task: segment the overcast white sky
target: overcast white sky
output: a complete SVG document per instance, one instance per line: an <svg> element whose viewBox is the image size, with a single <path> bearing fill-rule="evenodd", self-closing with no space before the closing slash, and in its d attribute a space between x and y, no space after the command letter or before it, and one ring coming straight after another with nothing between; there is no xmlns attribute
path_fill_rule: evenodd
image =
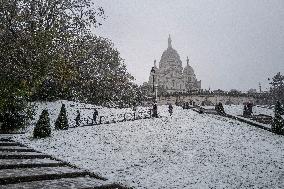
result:
<svg viewBox="0 0 284 189"><path fill-rule="evenodd" d="M284 0L164 0L94 0L96 4L104 8L107 19L103 21L103 25L95 30L95 34L111 39L125 61L129 72L136 78L136 83L141 84L148 79L150 70L155 59L159 62L163 51L167 48L167 39L169 34L171 34L173 47L177 50L185 67L186 63L186 56L189 56L190 64L194 69L198 79L202 80L202 88L221 89L235 89L246 90L250 88L258 88L258 83L261 82L264 89L268 87L268 83L267 78L272 76L279 72L284 73Z"/></svg>

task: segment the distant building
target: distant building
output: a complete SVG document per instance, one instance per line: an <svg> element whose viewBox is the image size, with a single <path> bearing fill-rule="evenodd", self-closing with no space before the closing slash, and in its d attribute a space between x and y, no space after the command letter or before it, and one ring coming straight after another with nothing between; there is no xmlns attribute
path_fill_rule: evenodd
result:
<svg viewBox="0 0 284 189"><path fill-rule="evenodd" d="M154 62L154 67L155 73L154 73L150 73L148 84L153 86L153 74L155 79L155 84L158 84L159 88L163 88L164 91L169 93L178 92L196 91L201 89L201 82L196 79L193 68L189 65L189 61L188 56L186 60L187 64L183 69L182 62L179 55L176 50L172 48L172 41L169 35L168 42L168 48L162 53L161 59L159 63L159 68L156 64L156 59Z"/></svg>
<svg viewBox="0 0 284 189"><path fill-rule="evenodd" d="M246 92L249 94L256 94L257 92L257 90L255 89L250 89Z"/></svg>
<svg viewBox="0 0 284 189"><path fill-rule="evenodd" d="M230 95L238 95L242 94L242 92L236 89L232 89L227 93Z"/></svg>
<svg viewBox="0 0 284 189"><path fill-rule="evenodd" d="M219 89L212 91L214 94L225 94L226 92L220 89Z"/></svg>

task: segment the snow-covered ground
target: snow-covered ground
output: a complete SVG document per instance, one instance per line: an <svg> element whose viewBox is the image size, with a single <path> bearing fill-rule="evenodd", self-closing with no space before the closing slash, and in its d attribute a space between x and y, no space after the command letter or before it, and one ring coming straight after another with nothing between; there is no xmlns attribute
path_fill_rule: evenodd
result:
<svg viewBox="0 0 284 189"><path fill-rule="evenodd" d="M225 112L232 115L242 115L243 113L243 106L241 105L225 105L224 108ZM274 109L270 109L260 106L253 106L253 114L257 115L258 114L263 114L271 116L274 116Z"/></svg>
<svg viewBox="0 0 284 189"><path fill-rule="evenodd" d="M274 116L274 108L269 107L269 108L266 106L253 106L253 113L254 115L263 114L271 116ZM226 113L232 115L242 115L243 113L243 105L223 105ZM208 109L214 109L214 106L202 106L203 108Z"/></svg>
<svg viewBox="0 0 284 189"><path fill-rule="evenodd" d="M166 105L158 108L161 119L149 119L98 125L90 127L80 127L63 131L53 131L52 137L44 139L31 139L32 128L24 135L18 136L14 138L36 149L63 159L83 168L87 169L108 178L112 181L119 182L138 188L266 188L284 188L284 137L232 120L215 115L199 114L191 110L187 110L174 106L174 113L171 118L168 114ZM54 108L54 113L50 115L53 122L60 109L60 104L56 102L52 105L47 103L47 108ZM130 109L114 110L101 108L99 112L117 112L130 111ZM74 120L76 111L73 105L73 110L67 110L68 116L72 115ZM82 105L77 103L78 107Z"/></svg>

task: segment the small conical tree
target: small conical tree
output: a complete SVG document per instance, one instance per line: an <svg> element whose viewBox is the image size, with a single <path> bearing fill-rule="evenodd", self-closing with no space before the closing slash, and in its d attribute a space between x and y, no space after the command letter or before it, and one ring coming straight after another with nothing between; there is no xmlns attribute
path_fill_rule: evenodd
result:
<svg viewBox="0 0 284 189"><path fill-rule="evenodd" d="M55 129L60 130L67 130L69 127L67 116L66 111L65 104L62 104L62 106L58 117L55 123Z"/></svg>
<svg viewBox="0 0 284 189"><path fill-rule="evenodd" d="M280 102L278 101L277 100L275 107L275 113L274 111L275 115L279 114L277 115L283 115L284 113L284 111L282 107Z"/></svg>
<svg viewBox="0 0 284 189"><path fill-rule="evenodd" d="M80 121L81 123L80 119L81 120L80 112L81 111L77 110L77 115L75 119L76 127L79 127L80 125Z"/></svg>
<svg viewBox="0 0 284 189"><path fill-rule="evenodd" d="M275 106L275 116L273 120L272 127L271 127L273 132L277 133L278 134L284 134L284 120L281 116L283 110L282 109L280 102L277 102Z"/></svg>
<svg viewBox="0 0 284 189"><path fill-rule="evenodd" d="M36 138L42 138L49 137L51 134L51 130L49 114L47 110L43 110L37 123L36 124L35 129L34 127L33 137Z"/></svg>

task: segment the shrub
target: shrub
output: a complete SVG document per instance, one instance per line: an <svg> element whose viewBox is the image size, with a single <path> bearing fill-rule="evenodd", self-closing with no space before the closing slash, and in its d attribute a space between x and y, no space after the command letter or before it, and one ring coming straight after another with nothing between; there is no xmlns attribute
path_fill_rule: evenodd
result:
<svg viewBox="0 0 284 189"><path fill-rule="evenodd" d="M19 96L15 96L11 95L11 96L4 98L1 99L0 106L0 121L2 124L0 130L1 133L12 133L16 132L20 129L24 128L29 120L32 118L33 113L33 109L31 105L29 105L27 101L23 98Z"/></svg>
<svg viewBox="0 0 284 189"><path fill-rule="evenodd" d="M272 127L271 127L273 132L279 134L284 134L284 122L283 118L279 115L275 115L274 119L273 120Z"/></svg>
<svg viewBox="0 0 284 189"><path fill-rule="evenodd" d="M65 104L62 104L60 112L58 117L55 123L55 129L60 130L67 130L69 127L67 116L66 111Z"/></svg>
<svg viewBox="0 0 284 189"><path fill-rule="evenodd" d="M42 138L49 137L51 134L51 130L49 114L47 110L43 110L37 123L36 124L35 129L34 127L33 137L36 138Z"/></svg>
<svg viewBox="0 0 284 189"><path fill-rule="evenodd" d="M284 113L284 108L282 107L280 102L278 101L277 100L275 107L275 112L274 110L275 116L278 115L283 115Z"/></svg>
<svg viewBox="0 0 284 189"><path fill-rule="evenodd" d="M221 115L226 115L225 111L224 110L223 104L220 102L219 103L215 105L215 109L218 114Z"/></svg>
<svg viewBox="0 0 284 189"><path fill-rule="evenodd" d="M273 132L279 134L284 134L284 121L282 117L281 116L282 112L283 114L283 108L281 106L280 102L278 101L275 106L275 112L274 110L275 116L272 123L272 127L271 127Z"/></svg>

